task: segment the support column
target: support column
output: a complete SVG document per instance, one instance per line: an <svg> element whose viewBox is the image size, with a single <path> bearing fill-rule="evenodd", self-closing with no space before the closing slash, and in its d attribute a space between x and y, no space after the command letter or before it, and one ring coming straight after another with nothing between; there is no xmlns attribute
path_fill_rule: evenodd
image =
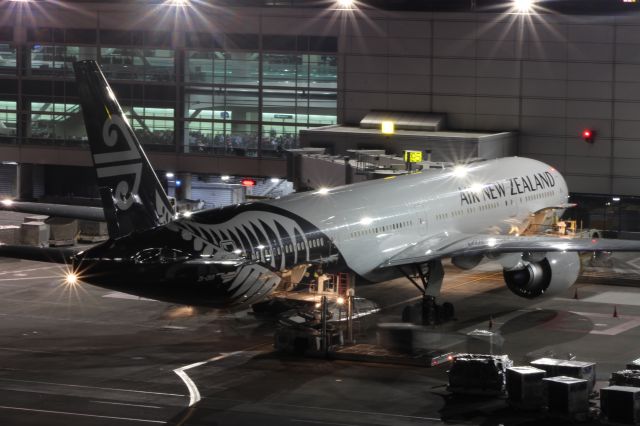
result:
<svg viewBox="0 0 640 426"><path fill-rule="evenodd" d="M176 189L175 193L176 195L176 200L181 201L187 199L191 199L191 181L192 177L191 173L176 173ZM178 181L180 183L178 186Z"/></svg>
<svg viewBox="0 0 640 426"><path fill-rule="evenodd" d="M17 185L16 192L17 198L21 200L31 200L34 198L33 187L33 178L34 166L31 164L20 164L17 166L16 187Z"/></svg>

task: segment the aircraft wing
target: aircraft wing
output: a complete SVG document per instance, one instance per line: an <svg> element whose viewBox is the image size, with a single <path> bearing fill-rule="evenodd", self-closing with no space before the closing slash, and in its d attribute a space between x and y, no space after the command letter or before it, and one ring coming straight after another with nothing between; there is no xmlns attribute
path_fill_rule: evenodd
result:
<svg viewBox="0 0 640 426"><path fill-rule="evenodd" d="M414 244L386 260L379 268L421 263L437 259L456 256L485 255L525 252L556 252L565 251L584 252L615 251L640 252L640 241L630 240L606 239L572 238L544 236L486 235L456 234L445 232Z"/></svg>
<svg viewBox="0 0 640 426"><path fill-rule="evenodd" d="M12 211L26 213L69 218L96 221L106 221L103 207L77 206L28 202L24 202L9 200L4 200L0 202L0 210Z"/></svg>

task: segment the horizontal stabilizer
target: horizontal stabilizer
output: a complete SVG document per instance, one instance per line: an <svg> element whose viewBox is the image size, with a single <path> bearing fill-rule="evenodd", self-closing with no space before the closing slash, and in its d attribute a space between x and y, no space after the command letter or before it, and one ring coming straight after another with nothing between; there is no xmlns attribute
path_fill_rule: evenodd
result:
<svg viewBox="0 0 640 426"><path fill-rule="evenodd" d="M0 244L0 257L6 257L20 259L54 263L67 264L71 263L72 257L76 255L78 251L66 248L45 248L28 246L8 245Z"/></svg>
<svg viewBox="0 0 640 426"><path fill-rule="evenodd" d="M0 203L0 210L4 210L25 213L51 216L94 221L105 221L105 215L102 207L62 205L60 204L52 204L29 202L25 202L5 200Z"/></svg>

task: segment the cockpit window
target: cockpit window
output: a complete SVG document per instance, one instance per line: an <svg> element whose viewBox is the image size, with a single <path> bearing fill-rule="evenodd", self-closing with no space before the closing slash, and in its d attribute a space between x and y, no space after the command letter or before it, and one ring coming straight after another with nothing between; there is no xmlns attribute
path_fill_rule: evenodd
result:
<svg viewBox="0 0 640 426"><path fill-rule="evenodd" d="M140 251L133 256L135 263L149 264L152 263L170 263L183 261L188 259L188 254L180 250L169 248L149 248Z"/></svg>

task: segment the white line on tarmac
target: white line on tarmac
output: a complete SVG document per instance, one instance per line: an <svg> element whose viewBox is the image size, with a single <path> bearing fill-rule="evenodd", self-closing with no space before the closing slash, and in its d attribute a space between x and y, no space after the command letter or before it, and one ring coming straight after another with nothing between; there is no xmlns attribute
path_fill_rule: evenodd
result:
<svg viewBox="0 0 640 426"><path fill-rule="evenodd" d="M205 361L195 363L175 369L174 372L183 381L187 388L189 392L190 397L189 408L195 404L201 400L201 396L197 387L195 383L191 379L186 372L187 370L201 366L206 364L224 359L238 354L245 351L235 351L237 352L225 353L209 359Z"/></svg>
<svg viewBox="0 0 640 426"><path fill-rule="evenodd" d="M27 280L46 279L54 279L57 277L53 276L48 276L44 277L28 277L8 278L4 278L0 279L0 281L12 281Z"/></svg>
<svg viewBox="0 0 640 426"><path fill-rule="evenodd" d="M59 386L66 387L70 387L92 389L125 392L146 394L166 396L179 397L183 397L186 395L180 394L168 393L145 391L128 389L99 387L83 385L67 384L50 382L46 382L25 380L4 378L0 378L0 381L6 381L38 384Z"/></svg>
<svg viewBox="0 0 640 426"><path fill-rule="evenodd" d="M142 408L162 409L164 407L149 405L134 404L124 403L115 402L103 401L92 400L89 402L100 404L116 405L121 406L141 407Z"/></svg>
<svg viewBox="0 0 640 426"><path fill-rule="evenodd" d="M198 389L196 385L187 374L183 370L179 369L175 369L174 372L183 382L186 386L189 392L190 399L188 407L192 406L201 400L201 396Z"/></svg>
<svg viewBox="0 0 640 426"><path fill-rule="evenodd" d="M60 265L51 265L53 266L49 266L34 268L27 269L14 271L4 271L0 272L0 275L9 274L21 273L26 272L30 272L38 270L50 269L55 268L60 268Z"/></svg>
<svg viewBox="0 0 640 426"><path fill-rule="evenodd" d="M56 352L45 351L33 350L17 348L4 347L0 347L0 350L10 351L23 352L29 353L48 354L56 354Z"/></svg>
<svg viewBox="0 0 640 426"><path fill-rule="evenodd" d="M309 410L320 410L333 412L365 414L377 416L392 417L410 419L425 420L442 422L442 419L429 417L417 416L405 415L390 413L378 412L374 412L358 410L354 410L331 408L326 407L310 406L291 404L272 402L266 402L266 404L271 405L306 409Z"/></svg>
<svg viewBox="0 0 640 426"><path fill-rule="evenodd" d="M90 414L69 412L48 410L26 408L20 407L0 406L0 410L10 410L31 412L51 414L74 416L87 417L107 419L114 420L118 420L138 422L149 423L162 424L166 424L166 421L143 419L131 418L110 416Z"/></svg>

